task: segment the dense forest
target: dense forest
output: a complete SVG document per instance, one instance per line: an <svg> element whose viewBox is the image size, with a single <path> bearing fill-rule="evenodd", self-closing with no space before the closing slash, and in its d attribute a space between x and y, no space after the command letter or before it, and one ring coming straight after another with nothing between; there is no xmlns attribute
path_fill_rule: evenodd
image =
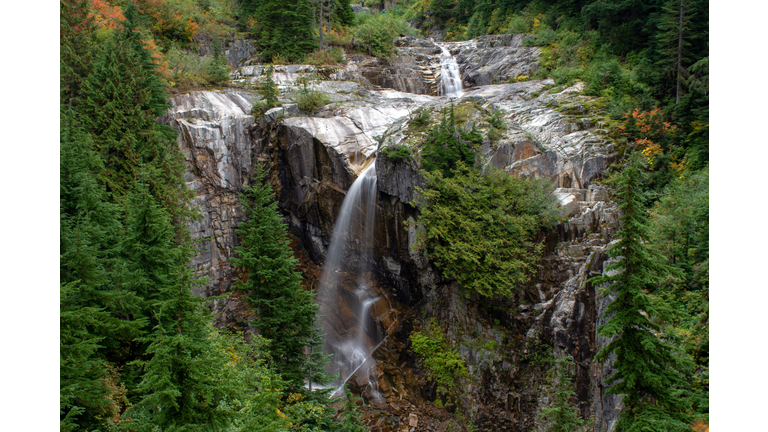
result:
<svg viewBox="0 0 768 432"><path fill-rule="evenodd" d="M246 218L238 227L239 246L232 261L242 275L233 290L254 312L254 333L216 327L208 303L216 298L195 296L192 289L206 284L189 266L198 244L191 237L187 226L201 217L185 180L185 160L174 129L157 121L170 107L168 97L193 91L228 87L233 70L224 55L233 34L246 34L256 43L259 64L338 66L350 55L367 55L391 62L397 55L396 37L407 35L458 41L494 34L524 34L523 46L541 48L540 66L533 76L517 76L516 81L553 79L556 90L584 82L586 95L595 98L618 155L601 180L621 211L620 228L607 252L611 259L610 271L589 281L615 296L597 333L613 340L595 356L599 361L615 358L607 392L623 395L623 407L615 431L708 431L709 402L709 2L698 0L479 0L366 0L362 5L376 13L357 13L343 0L60 0L59 142L60 424L61 431L363 431L359 399L346 390L331 396L333 377L327 374L314 290L305 284L266 167L259 162L240 199ZM425 182L416 205L424 228L418 240L444 277L491 305L495 296L509 297L531 278L544 249L540 237L563 221L547 181L480 169L479 147L484 138L476 128L460 128L457 112L464 108L451 106L436 115L421 111L410 126L420 134L418 164ZM409 339L433 382L448 395L467 371L461 356L452 351L437 327L413 330ZM539 413L543 431L591 430L575 408L569 369L572 357L546 362L553 381L552 408ZM280 102L270 67L251 112L258 118ZM304 85L295 102L307 114L328 103L325 95ZM485 116L491 141L507 127L497 112ZM383 149L391 160L415 158L412 148L392 146Z"/></svg>

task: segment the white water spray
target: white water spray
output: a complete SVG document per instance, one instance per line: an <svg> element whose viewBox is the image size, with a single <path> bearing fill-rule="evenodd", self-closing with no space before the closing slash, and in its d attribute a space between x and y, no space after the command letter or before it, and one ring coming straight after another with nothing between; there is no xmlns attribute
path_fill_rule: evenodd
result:
<svg viewBox="0 0 768 432"><path fill-rule="evenodd" d="M446 96L453 98L457 98L463 96L463 87L458 65L455 58L451 54L449 50L444 46L440 46L442 51L441 58L441 84L439 88L440 94Z"/></svg>
<svg viewBox="0 0 768 432"><path fill-rule="evenodd" d="M375 309L376 301L380 299L372 289L366 276L370 273L373 256L373 249L377 195L377 180L374 162L364 170L354 182L347 193L336 221L323 270L319 295L323 297L326 307L334 308L343 295L348 295L340 285L341 279L346 275L356 275L353 303L358 303L357 318L357 332L339 340L327 341L325 352L333 355L329 373L339 373L339 384L339 390L351 375L357 374L358 382L367 382L367 392L370 398L377 402L384 401L378 391L378 378L371 354L382 338L378 323L371 317L371 308ZM324 315L332 312L329 310L321 310Z"/></svg>

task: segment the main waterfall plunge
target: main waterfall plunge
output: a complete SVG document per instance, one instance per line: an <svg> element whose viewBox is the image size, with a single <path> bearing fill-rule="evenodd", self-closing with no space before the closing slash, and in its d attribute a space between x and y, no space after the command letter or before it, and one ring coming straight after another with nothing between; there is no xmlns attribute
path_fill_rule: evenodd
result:
<svg viewBox="0 0 768 432"><path fill-rule="evenodd" d="M373 257L374 235L377 199L377 180L374 160L358 177L347 192L335 225L324 266L318 295L321 305L321 315L340 315L335 309L343 303L357 306L344 329L334 328L324 328L326 334L333 333L339 335L327 339L324 352L332 355L329 373L339 373L339 381L335 384L341 387L354 375L358 384L364 387L363 391L371 402L383 403L378 388L376 364L371 355L382 339L380 324L374 319L371 312L375 312L376 302L381 299L371 287L371 273ZM329 320L323 320L326 326L330 325Z"/></svg>
<svg viewBox="0 0 768 432"><path fill-rule="evenodd" d="M373 285L374 281L372 274L374 258L375 227L378 195L375 165L374 160L358 177L347 192L336 221L328 249L318 292L322 325L326 336L325 353L333 356L327 372L339 375L335 395L340 395L339 391L348 381L353 380L369 402L379 405L386 403L378 390L378 372L373 353L386 337L378 317L385 311L376 309L388 309L388 302ZM440 94L450 97L460 97L464 92L456 59L442 46Z"/></svg>

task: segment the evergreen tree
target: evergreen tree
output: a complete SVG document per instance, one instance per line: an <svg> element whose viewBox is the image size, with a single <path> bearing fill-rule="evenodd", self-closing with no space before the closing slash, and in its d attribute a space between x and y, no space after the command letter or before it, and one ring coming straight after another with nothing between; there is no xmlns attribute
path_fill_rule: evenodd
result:
<svg viewBox="0 0 768 432"><path fill-rule="evenodd" d="M148 317L163 298L168 288L177 284L176 268L180 262L181 247L175 241L175 233L170 219L167 215L167 210L163 209L153 198L146 183L136 182L132 192L125 199L127 210L127 231L123 241L124 256L127 258L132 290L144 300L143 311Z"/></svg>
<svg viewBox="0 0 768 432"><path fill-rule="evenodd" d="M60 281L64 283L78 282L78 289L72 297L72 308L95 308L107 312L107 318L100 320L99 325L93 328L94 335L102 337L106 352L114 353L123 342L139 335L146 321L142 316L142 299L125 284L128 272L120 240L124 230L121 221L121 208L110 201L109 195L97 181L96 174L102 172L103 166L97 153L92 151L90 137L72 124L75 117L71 110L62 115L60 171Z"/></svg>
<svg viewBox="0 0 768 432"><path fill-rule="evenodd" d="M216 36L212 43L212 48L213 60L209 66L207 75L210 82L214 84L226 83L229 79L229 66L226 57L223 55L221 42Z"/></svg>
<svg viewBox="0 0 768 432"><path fill-rule="evenodd" d="M60 0L60 103L66 106L72 106L80 95L81 82L88 75L91 52L90 37L92 30L92 21L89 17L88 0Z"/></svg>
<svg viewBox="0 0 768 432"><path fill-rule="evenodd" d="M679 272L667 265L665 257L649 245L649 233L645 220L645 210L642 193L644 159L638 152L630 156L627 166L615 180L621 210L619 240L608 249L608 254L617 261L607 267L605 275L590 279L592 285L603 285L617 296L606 309L605 315L609 320L597 330L601 336L614 339L595 356L596 361L605 361L612 352L616 357L613 366L617 371L605 381L611 386L606 394L622 394L624 407L617 424L617 431L688 431L690 422L688 394L684 391L680 371L682 364L673 347L656 336L660 329L657 320L668 317L667 310L653 294L660 286L675 277Z"/></svg>
<svg viewBox="0 0 768 432"><path fill-rule="evenodd" d="M674 83L675 104L679 104L683 86L687 72L687 68L690 63L689 52L690 43L688 39L690 15L691 15L690 0L667 0L664 5L659 24L659 31L656 35L660 55L659 66L671 76Z"/></svg>
<svg viewBox="0 0 768 432"><path fill-rule="evenodd" d="M137 360L133 364L141 367L144 372L135 390L139 400L123 416L130 421L130 428L141 431L176 431L220 429L229 424L235 415L231 410L222 409L225 402L239 390L232 380L222 379L222 374L226 373L226 357L212 346L213 332L210 315L204 304L204 298L193 295L191 288L195 282L191 269L186 267L192 251L186 242L180 249L175 267L168 272L171 283L162 287L161 300L157 303L153 318L157 324L149 335L137 340L148 345L144 360Z"/></svg>
<svg viewBox="0 0 768 432"><path fill-rule="evenodd" d="M330 362L330 355L323 354L324 337L320 332L321 328L315 324L312 330L311 335L307 344L307 350L306 362L304 366L304 373L307 378L309 393L316 392L320 394L325 392L317 388L317 386L326 387L335 380L337 376L329 376L325 369Z"/></svg>
<svg viewBox="0 0 768 432"><path fill-rule="evenodd" d="M354 11L351 7L351 5L348 0L337 0L337 7L335 8L334 15L336 21L341 24L347 26L352 26L355 22L355 18Z"/></svg>
<svg viewBox="0 0 768 432"><path fill-rule="evenodd" d="M247 186L241 200L247 219L237 230L242 245L236 248L237 258L232 258L232 263L246 271L246 276L238 284L237 288L246 292L246 298L255 310L257 320L255 324L262 336L272 341L269 348L276 366L288 384L288 391L303 392L304 384L308 378L308 359L304 351L306 347L314 345L313 340L317 307L311 292L302 289L301 276L296 270L297 261L288 244L287 230L280 217L271 187L265 180L267 173L258 163L253 186ZM316 366L313 373L319 372Z"/></svg>
<svg viewBox="0 0 768 432"><path fill-rule="evenodd" d="M98 154L91 150L91 138L73 124L75 116L72 110L63 110L60 146L60 344L60 384L61 430L95 429L114 416L115 407L112 401L120 386L114 383L110 373L111 367L105 359L118 359L124 346L141 333L146 321L141 315L142 299L129 289L124 282L128 273L120 242L123 231L120 207L110 202L108 194L98 182L95 175L104 169Z"/></svg>
<svg viewBox="0 0 768 432"><path fill-rule="evenodd" d="M313 14L310 0L298 0L294 2L286 0L263 0L259 2L246 2L241 8L242 13L249 13L255 18L257 23L254 32L259 36L259 48L263 50L261 58L265 62L271 62L278 55L285 59L292 61L300 60L303 56L312 51L317 47L313 31Z"/></svg>
<svg viewBox="0 0 768 432"><path fill-rule="evenodd" d="M579 409L571 404L571 400L575 398L575 393L573 389L572 375L569 371L569 367L573 364L573 359L570 355L556 360L555 365L552 370L555 374L550 392L550 400L551 406L541 411L540 420L547 425L546 432L571 432L576 431L585 424L584 420L579 417Z"/></svg>
<svg viewBox="0 0 768 432"><path fill-rule="evenodd" d="M60 427L61 431L96 428L100 424L95 414L106 411L110 395L109 391L100 379L105 373L102 364L103 360L96 353L101 347L100 342L103 338L96 329L101 321L109 318L102 308L79 306L77 300L80 288L77 281L60 285Z"/></svg>
<svg viewBox="0 0 768 432"><path fill-rule="evenodd" d="M134 4L129 1L124 10L125 20L121 29L103 43L93 65L93 70L83 84L83 103L80 111L85 130L93 136L95 148L99 151L105 166L100 178L118 203L140 173L147 173L153 196L169 209L175 222L191 214L184 202L190 198L190 191L183 184L183 158L175 143L176 132L168 126L157 123L156 119L166 113L168 106L165 89L156 72L156 67L149 51L145 46L136 23L139 17Z"/></svg>
<svg viewBox="0 0 768 432"><path fill-rule="evenodd" d="M360 415L355 410L357 407L357 403L360 399L354 397L349 389L345 386L345 401L342 407L340 416L341 418L340 431L347 432L362 432L368 429L367 427L361 425Z"/></svg>
<svg viewBox="0 0 768 432"><path fill-rule="evenodd" d="M453 105L451 105L450 110L446 108L443 112L443 117L440 123L436 125L430 132L423 146L421 161L423 168L429 172L440 170L445 178L453 177L452 171L459 161L463 162L470 167L474 165L475 161L475 155L470 146L463 138L461 134L456 127L455 120L455 115Z"/></svg>
<svg viewBox="0 0 768 432"><path fill-rule="evenodd" d="M257 113L263 113L279 104L278 96L279 94L279 90L272 77L273 75L273 67L271 65L261 73L265 76L264 81L257 91L261 97L261 100L253 107L252 112Z"/></svg>

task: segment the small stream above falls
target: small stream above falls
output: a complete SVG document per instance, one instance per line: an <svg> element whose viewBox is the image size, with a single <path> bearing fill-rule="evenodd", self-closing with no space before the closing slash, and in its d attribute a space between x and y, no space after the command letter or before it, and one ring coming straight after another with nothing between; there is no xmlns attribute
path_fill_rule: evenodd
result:
<svg viewBox="0 0 768 432"><path fill-rule="evenodd" d="M342 324L342 328L335 328L331 321L323 319L326 341L324 352L332 355L328 373L340 375L335 385L341 388L353 374L368 400L375 403L384 403L378 389L376 363L370 356L383 338L381 324L375 319L377 303L384 300L372 286L371 274L373 259L374 235L377 200L377 180L374 160L356 179L346 194L336 221L323 270L318 295L321 306L321 315L339 317L335 322ZM337 309L343 304L356 305L353 316L345 315Z"/></svg>
<svg viewBox="0 0 768 432"><path fill-rule="evenodd" d="M438 87L438 94L442 96L447 96L451 98L457 98L463 96L463 85L458 65L455 58L446 47L440 46L442 51L440 59L441 63L441 73L440 84Z"/></svg>

